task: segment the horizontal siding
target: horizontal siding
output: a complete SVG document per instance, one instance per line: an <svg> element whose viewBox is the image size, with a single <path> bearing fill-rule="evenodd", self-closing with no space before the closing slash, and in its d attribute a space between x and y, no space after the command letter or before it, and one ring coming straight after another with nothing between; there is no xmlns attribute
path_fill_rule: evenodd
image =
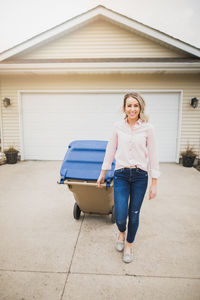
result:
<svg viewBox="0 0 200 300"><path fill-rule="evenodd" d="M12 58L25 59L54 59L77 58L123 58L127 57L132 58L144 57L158 58L187 57L187 55L180 51L161 45L157 42L151 40L108 22L102 20L98 20L74 31L65 35L34 49L28 50Z"/></svg>
<svg viewBox="0 0 200 300"><path fill-rule="evenodd" d="M186 147L188 142L192 144L200 156L200 105L195 109L191 107L189 103L191 98L196 97L200 99L200 75L140 75L92 75L68 75L64 76L60 75L54 76L51 75L47 76L17 76L19 77L5 76L1 81L1 89L0 93L2 98L7 97L11 98L12 105L7 108L2 107L3 138L4 148L14 144L19 148L20 144L19 113L17 90L55 90L78 89L129 89L133 88L139 90L183 90L182 115L181 140L180 151L184 150Z"/></svg>

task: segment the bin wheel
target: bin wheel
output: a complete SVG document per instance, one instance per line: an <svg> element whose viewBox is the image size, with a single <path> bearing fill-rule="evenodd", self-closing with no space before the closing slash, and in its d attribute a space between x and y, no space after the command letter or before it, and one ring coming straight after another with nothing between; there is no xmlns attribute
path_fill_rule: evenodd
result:
<svg viewBox="0 0 200 300"><path fill-rule="evenodd" d="M80 217L81 210L80 209L78 205L77 204L76 202L74 205L73 214L74 218L78 220Z"/></svg>
<svg viewBox="0 0 200 300"><path fill-rule="evenodd" d="M111 222L114 223L115 223L115 207L113 205L112 210Z"/></svg>

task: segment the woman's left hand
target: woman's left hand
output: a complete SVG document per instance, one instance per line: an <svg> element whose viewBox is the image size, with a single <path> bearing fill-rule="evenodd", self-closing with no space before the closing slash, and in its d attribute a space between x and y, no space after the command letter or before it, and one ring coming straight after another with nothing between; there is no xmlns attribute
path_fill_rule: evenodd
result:
<svg viewBox="0 0 200 300"><path fill-rule="evenodd" d="M153 199L153 197L154 199L157 193L157 185L153 184L151 184L149 191L149 200Z"/></svg>

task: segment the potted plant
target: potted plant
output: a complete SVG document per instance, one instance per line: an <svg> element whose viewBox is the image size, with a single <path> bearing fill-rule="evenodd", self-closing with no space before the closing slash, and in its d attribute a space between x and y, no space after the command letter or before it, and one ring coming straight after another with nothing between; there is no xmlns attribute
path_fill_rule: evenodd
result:
<svg viewBox="0 0 200 300"><path fill-rule="evenodd" d="M19 151L17 150L12 146L10 147L6 150L4 150L5 156L6 154L7 163L9 164L13 164L17 163L18 157L18 155Z"/></svg>
<svg viewBox="0 0 200 300"><path fill-rule="evenodd" d="M194 161L197 155L195 151L193 150L193 146L192 148L188 143L186 150L181 152L182 159L182 163L184 167L192 167L194 163Z"/></svg>

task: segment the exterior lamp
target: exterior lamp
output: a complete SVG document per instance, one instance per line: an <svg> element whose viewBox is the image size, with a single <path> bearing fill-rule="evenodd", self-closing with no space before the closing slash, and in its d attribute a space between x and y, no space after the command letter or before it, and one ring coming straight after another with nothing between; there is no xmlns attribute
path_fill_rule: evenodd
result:
<svg viewBox="0 0 200 300"><path fill-rule="evenodd" d="M3 102L4 107L9 107L7 106L11 105L11 103L10 98L5 98L4 97Z"/></svg>
<svg viewBox="0 0 200 300"><path fill-rule="evenodd" d="M192 98L190 103L193 108L196 108L198 105L199 100L195 97L196 98Z"/></svg>

